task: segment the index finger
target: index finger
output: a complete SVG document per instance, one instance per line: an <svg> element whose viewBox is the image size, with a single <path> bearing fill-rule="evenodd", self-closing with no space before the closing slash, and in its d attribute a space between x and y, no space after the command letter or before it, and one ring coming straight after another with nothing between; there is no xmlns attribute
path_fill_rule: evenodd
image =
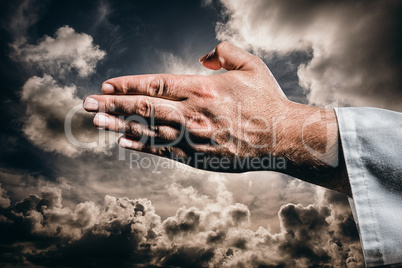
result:
<svg viewBox="0 0 402 268"><path fill-rule="evenodd" d="M194 90L199 85L196 81L200 78L198 76L192 75L155 74L150 75L141 75L125 76L109 79L104 82L101 89L104 94L128 94L145 95L153 97L163 98L175 100L183 100L188 98L190 92Z"/></svg>

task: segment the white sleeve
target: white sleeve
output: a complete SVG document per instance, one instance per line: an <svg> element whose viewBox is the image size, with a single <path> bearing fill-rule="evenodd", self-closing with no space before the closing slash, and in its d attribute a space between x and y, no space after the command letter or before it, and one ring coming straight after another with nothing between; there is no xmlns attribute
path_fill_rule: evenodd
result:
<svg viewBox="0 0 402 268"><path fill-rule="evenodd" d="M336 108L335 111L337 115L342 147L353 198L349 200L359 232L366 264L369 267L388 264L402 263L402 128L402 113L373 108Z"/></svg>

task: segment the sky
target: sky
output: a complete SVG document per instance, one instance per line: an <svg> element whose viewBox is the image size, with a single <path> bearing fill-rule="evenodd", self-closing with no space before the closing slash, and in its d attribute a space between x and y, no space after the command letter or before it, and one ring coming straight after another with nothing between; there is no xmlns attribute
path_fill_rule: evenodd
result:
<svg viewBox="0 0 402 268"><path fill-rule="evenodd" d="M210 75L215 73L200 66L198 59L223 41L229 41L262 58L269 67L290 100L315 106L367 106L402 111L402 55L400 49L402 45L402 3L397 0L321 0L283 0L121 1L33 0L11 1L0 0L0 76L2 83L0 93L0 266L79 266L183 267L363 267L363 258L357 230L345 195L321 188L275 172L252 172L240 174L215 173L197 170L156 157L146 158L149 162L141 162L142 154L119 149L115 144L119 136L94 129L91 116L82 110L82 101L87 95L100 93L100 84L108 78L125 75L157 73L195 74ZM70 119L72 136L89 148L78 148L65 132L66 117Z"/></svg>

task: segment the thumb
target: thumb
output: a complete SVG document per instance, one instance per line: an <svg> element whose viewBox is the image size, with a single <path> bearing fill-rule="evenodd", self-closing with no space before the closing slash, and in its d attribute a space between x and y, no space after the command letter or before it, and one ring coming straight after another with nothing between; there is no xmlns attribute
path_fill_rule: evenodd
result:
<svg viewBox="0 0 402 268"><path fill-rule="evenodd" d="M251 62L254 60L254 56L242 49L230 43L226 42L222 42L215 48L209 53L205 55L200 58L200 63L205 67L214 70L218 70L223 68L227 70L237 70L244 69L250 66Z"/></svg>

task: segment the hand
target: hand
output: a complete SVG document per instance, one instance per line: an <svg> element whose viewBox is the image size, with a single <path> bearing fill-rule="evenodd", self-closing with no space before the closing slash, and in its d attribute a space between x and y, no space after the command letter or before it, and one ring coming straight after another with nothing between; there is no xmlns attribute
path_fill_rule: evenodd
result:
<svg viewBox="0 0 402 268"><path fill-rule="evenodd" d="M334 111L295 103L288 100L266 65L258 58L229 43L223 42L210 53L202 57L200 61L205 67L215 70L223 68L228 72L212 76L174 75L169 74L129 76L110 79L103 83L102 88L104 95L94 95L87 97L83 107L88 111L98 112L94 119L95 126L126 133L119 142L122 147L182 161L197 168L217 171L240 172L255 170L276 170L317 184L348 193L343 164L338 165L338 130Z"/></svg>

